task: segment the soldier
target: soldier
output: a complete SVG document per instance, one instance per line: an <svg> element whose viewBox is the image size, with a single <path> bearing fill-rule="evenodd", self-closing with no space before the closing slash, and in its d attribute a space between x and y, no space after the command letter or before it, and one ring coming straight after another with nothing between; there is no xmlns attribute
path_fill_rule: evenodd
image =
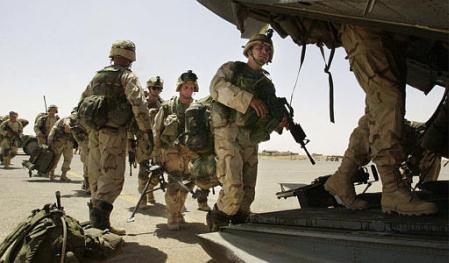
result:
<svg viewBox="0 0 449 263"><path fill-rule="evenodd" d="M380 174L383 188L381 202L383 213L395 212L406 215L413 215L432 214L437 212L437 206L433 203L423 201L411 193L409 186L403 182L399 168L406 158L401 139L404 133L406 67L404 51L407 40L398 35L394 35L386 32L372 30L357 26L349 25L343 25L341 29L341 41L348 55L351 68L366 94L365 107L365 114L359 121L358 126L352 133L348 149L337 172L326 181L325 188L330 193L346 207L352 209L363 209L367 207L367 202L356 198L352 183L353 167L358 165L359 148L363 149L362 153L370 152L374 163L376 164ZM361 138L369 139L367 144Z"/></svg>
<svg viewBox="0 0 449 263"><path fill-rule="evenodd" d="M127 130L133 116L139 128L147 133L151 130L147 103L144 97L144 93L135 74L130 69L132 63L136 60L134 43L127 40L113 42L109 56L113 64L98 71L82 94L78 112L81 122L92 128L89 132L89 156L88 160L89 180L91 192L91 200L89 204L90 220L93 227L101 229L110 229L113 233L121 235L126 234L125 230L112 227L110 221L110 215L113 209L113 203L119 195L123 187L126 157Z"/></svg>
<svg viewBox="0 0 449 263"><path fill-rule="evenodd" d="M135 134L136 150L135 148L136 156L136 160L139 164L138 185L138 193L142 192L148 179L149 164L151 157L151 150L153 142L152 136L147 136L131 124L132 131L129 135L129 139L134 140L134 136ZM151 123L151 127L153 125L154 118L163 101L160 96L163 89L163 85L164 81L158 76L150 78L147 82L147 91L145 91L147 101L148 105ZM154 194L151 192L144 197L139 205L141 208L145 207L147 203L155 204ZM158 183L155 177L149 185L148 190L152 190Z"/></svg>
<svg viewBox="0 0 449 263"><path fill-rule="evenodd" d="M50 169L49 176L50 181L54 180L54 173L60 158L62 154L63 157L63 163L61 169L62 172L60 178L61 182L70 182L71 180L67 177L67 173L70 169L70 165L73 158L74 139L71 132L72 121L70 117L66 117L60 119L55 123L51 129L47 140L49 147L53 152L55 154L53 160L52 168Z"/></svg>
<svg viewBox="0 0 449 263"><path fill-rule="evenodd" d="M21 138L23 127L21 123L18 120L17 122L18 114L12 110L9 114L9 119L4 121L0 125L0 135L2 135L2 139L0 143L1 150L1 154L3 161L4 168L7 169L11 166L11 159L17 154L17 150L21 142Z"/></svg>
<svg viewBox="0 0 449 263"><path fill-rule="evenodd" d="M165 196L167 211L167 227L171 230L179 230L181 225L185 222L182 212L188 192L177 183L190 178L190 171L188 165L191 160L198 158L197 154L189 150L184 144L182 136L184 131L185 119L185 111L193 101L192 96L193 92L198 92L197 76L190 70L180 75L178 79L176 89L179 93L179 97L174 97L168 101L164 102L156 115L153 128L154 141L153 158L154 162L162 164L166 173L169 174L167 190ZM186 187L193 188L193 182Z"/></svg>
<svg viewBox="0 0 449 263"><path fill-rule="evenodd" d="M210 89L211 96L215 101L212 106L211 114L214 138L215 153L217 157L217 178L223 184L217 201L212 210L207 216L207 221L210 231L216 231L220 226L227 225L230 221L234 223L241 223L246 221L250 211L250 206L254 199L258 159L258 141L253 139L251 135L254 131L250 126L249 120L254 119L258 121L268 117L269 110L265 102L255 96L258 89L268 90L270 95L276 100L274 85L266 76L267 72L262 67L271 61L273 56L273 45L270 34L258 34L252 37L245 46L243 53L247 58L247 62L228 62L220 67L211 82ZM277 124L280 131L286 126L286 119L281 119Z"/></svg>
<svg viewBox="0 0 449 263"><path fill-rule="evenodd" d="M47 144L50 131L53 126L59 118L60 117L56 115L58 112L58 107L53 104L48 107L47 113L40 113L36 118L34 125L34 129L39 145Z"/></svg>

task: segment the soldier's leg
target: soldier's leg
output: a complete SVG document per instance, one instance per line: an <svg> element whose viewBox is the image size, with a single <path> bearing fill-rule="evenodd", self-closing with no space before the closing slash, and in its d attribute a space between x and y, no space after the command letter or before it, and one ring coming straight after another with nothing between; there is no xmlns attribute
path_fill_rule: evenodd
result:
<svg viewBox="0 0 449 263"><path fill-rule="evenodd" d="M257 177L258 153L258 145L250 141L249 132L245 130L239 133L238 141L240 142L241 146L241 150L243 161L243 175L242 173L244 195L238 212L231 217L231 223L237 224L246 222L250 212L250 207L255 197L255 189Z"/></svg>
<svg viewBox="0 0 449 263"><path fill-rule="evenodd" d="M183 174L186 168L184 159L178 151L177 149L173 148L174 149L163 150L162 155L162 160L164 164L164 168L167 173L171 175L168 179L168 183L167 188L165 195L166 206L167 212L167 227L171 230L180 230L180 218L182 218L182 210L184 206L186 193L181 190L181 186L174 180L183 181Z"/></svg>
<svg viewBox="0 0 449 263"><path fill-rule="evenodd" d="M343 28L341 40L348 54L352 70L366 94L366 113L368 117L368 123L370 134L369 139L371 152L380 174L383 186L382 203L383 212L397 212L403 214L425 214L434 213L438 210L435 204L422 201L411 195L410 190L402 180L398 167L406 159L401 142L403 131L405 108L405 59L400 51L395 50L397 43L389 35L373 32L360 27L347 25Z"/></svg>
<svg viewBox="0 0 449 263"><path fill-rule="evenodd" d="M67 173L70 169L70 165L73 158L73 143L70 141L66 141L64 142L63 153L63 163L61 169L62 173L61 174L60 180L66 182L70 182L71 180L67 177Z"/></svg>
<svg viewBox="0 0 449 263"><path fill-rule="evenodd" d="M83 164L83 177L82 190L86 191L86 192L90 193L90 190L88 176L88 140L81 142L80 145L80 159Z"/></svg>
<svg viewBox="0 0 449 263"><path fill-rule="evenodd" d="M99 144L99 132L92 130L89 134L89 140L88 145L89 149L88 158L88 178L90 186L91 195L91 199L96 199L97 190L98 186L97 181L101 174L101 167L100 160L101 158Z"/></svg>
<svg viewBox="0 0 449 263"><path fill-rule="evenodd" d="M237 142L237 135L239 131L238 127L234 124L231 123L224 127L214 129L214 136L215 152L217 156L217 175L218 179L222 185L217 202L214 206L212 211L207 216L207 220L210 231L217 231L219 227L229 224L230 217L238 212L244 195L242 174L243 170L243 160L239 150L241 150L240 146Z"/></svg>
<svg viewBox="0 0 449 263"><path fill-rule="evenodd" d="M127 140L126 135L126 131L107 129L103 129L99 131L99 140L100 161L101 173L97 180L97 190L95 196L94 206L100 214L100 218L105 216L109 230L114 233L122 235L127 232L123 229L118 229L110 225L110 215L113 208L113 203L122 191L124 180L124 176L126 161L126 144Z"/></svg>
<svg viewBox="0 0 449 263"><path fill-rule="evenodd" d="M54 155L51 168L49 172L49 178L51 181L54 180L55 175L54 174L55 170L57 167L59 161L63 153L64 148L63 144L59 141L55 141L50 145L50 149L53 151Z"/></svg>
<svg viewBox="0 0 449 263"><path fill-rule="evenodd" d="M139 162L138 184L138 191L140 195L144 189L146 184L149 179L148 172L149 174L149 161L141 161L143 162ZM147 205L148 199L147 197L149 194L143 197L139 205L140 207L144 207ZM146 190L150 190L153 189L153 185L149 185L148 189ZM154 202L154 196L153 198L153 204Z"/></svg>
<svg viewBox="0 0 449 263"><path fill-rule="evenodd" d="M419 163L420 173L420 182L437 181L439 175L441 170L441 157L434 153L427 150L424 150L423 154L422 152L422 157Z"/></svg>
<svg viewBox="0 0 449 263"><path fill-rule="evenodd" d="M368 207L368 203L366 201L356 198L356 192L353 184L354 178L360 167L367 164L370 160L369 141L369 135L368 118L366 114L359 119L358 126L353 131L350 137L348 148L345 152L342 162L338 169L326 182L324 186L326 190L334 196L339 203L350 209L364 209Z"/></svg>

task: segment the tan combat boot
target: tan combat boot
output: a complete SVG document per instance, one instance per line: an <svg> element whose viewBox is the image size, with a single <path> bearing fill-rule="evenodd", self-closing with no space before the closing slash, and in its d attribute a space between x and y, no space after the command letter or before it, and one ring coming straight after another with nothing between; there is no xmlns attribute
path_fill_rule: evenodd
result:
<svg viewBox="0 0 449 263"><path fill-rule="evenodd" d="M180 226L179 219L177 214L170 214L169 212L167 219L167 228L170 230L175 231L180 230Z"/></svg>
<svg viewBox="0 0 449 263"><path fill-rule="evenodd" d="M353 178L358 171L358 165L349 158L343 158L342 162L340 166L335 174L329 177L324 186L325 190L329 192L336 199L337 203L345 206L346 208L354 210L360 209L364 209L368 208L368 203L365 201L357 198L355 190L353 183Z"/></svg>
<svg viewBox="0 0 449 263"><path fill-rule="evenodd" d="M398 169L390 166L378 167L382 182L383 187L381 203L383 212L388 213L395 212L402 215L420 215L433 214L438 212L437 204L421 200L417 196L413 194L408 186L402 179Z"/></svg>
<svg viewBox="0 0 449 263"><path fill-rule="evenodd" d="M67 171L62 171L60 178L60 181L63 182L71 182L71 178L70 180L67 176Z"/></svg>

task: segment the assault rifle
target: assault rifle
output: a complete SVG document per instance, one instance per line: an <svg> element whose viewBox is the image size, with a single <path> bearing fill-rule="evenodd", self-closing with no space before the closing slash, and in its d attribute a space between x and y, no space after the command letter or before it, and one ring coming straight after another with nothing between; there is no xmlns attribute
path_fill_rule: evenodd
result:
<svg viewBox="0 0 449 263"><path fill-rule="evenodd" d="M146 183L137 203L136 204L132 213L126 222L130 223L135 221L135 215L138 210L139 205L146 194L159 190L165 192L167 183L164 177L164 172L163 168L159 165L151 165L149 169L149 178ZM194 199L195 199L200 195L195 192L187 186L191 181L185 183L168 173L167 174L168 178L176 183L183 189L191 194ZM159 180L159 187L148 190L150 183L155 180Z"/></svg>
<svg viewBox="0 0 449 263"><path fill-rule="evenodd" d="M16 141L20 144L18 145L22 145L22 139L20 133L17 132L12 129L9 125L5 125L4 129L9 133L9 135L13 137L13 141Z"/></svg>
<svg viewBox="0 0 449 263"><path fill-rule="evenodd" d="M288 127L292 136L296 142L296 143L300 144L301 147L305 152L312 165L316 165L314 160L308 151L306 147L306 144L310 142L310 139L306 139L306 135L304 131L299 123L295 123L293 118L294 112L293 108L291 106L287 101L286 98L279 98L280 103L283 105L284 115L285 116L287 117Z"/></svg>
<svg viewBox="0 0 449 263"><path fill-rule="evenodd" d="M164 172L162 167L158 165L152 165L149 169L149 179L148 179L137 203L135 206L133 211L127 221L128 223L136 221L135 220L135 215L139 207L139 205L142 200L146 194L159 190L161 190L165 193L166 186L166 182L164 176ZM150 184L156 177L159 182L160 187L149 190L148 189L148 188Z"/></svg>
<svg viewBox="0 0 449 263"><path fill-rule="evenodd" d="M132 170L133 166L135 168L137 167L136 160L137 145L137 141L135 139L131 139L129 140L130 142L128 152L128 159L130 171L129 172L130 176L132 176Z"/></svg>

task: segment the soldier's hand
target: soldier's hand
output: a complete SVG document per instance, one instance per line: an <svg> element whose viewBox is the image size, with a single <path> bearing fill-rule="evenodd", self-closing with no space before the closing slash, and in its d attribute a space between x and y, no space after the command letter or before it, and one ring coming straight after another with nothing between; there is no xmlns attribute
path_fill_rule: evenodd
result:
<svg viewBox="0 0 449 263"><path fill-rule="evenodd" d="M264 102L259 99L253 97L250 103L250 107L251 107L255 110L258 117L263 118L267 115L268 111L268 109Z"/></svg>

